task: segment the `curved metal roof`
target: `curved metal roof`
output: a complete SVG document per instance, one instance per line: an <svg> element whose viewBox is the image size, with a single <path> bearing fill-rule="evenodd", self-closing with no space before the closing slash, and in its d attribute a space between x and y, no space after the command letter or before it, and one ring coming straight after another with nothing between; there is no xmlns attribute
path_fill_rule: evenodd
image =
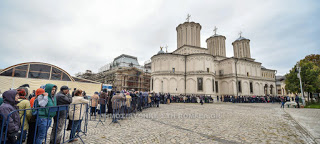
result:
<svg viewBox="0 0 320 144"><path fill-rule="evenodd" d="M71 81L75 81L71 75L61 68L57 66L51 64L40 62L25 62L27 63L22 63L11 66L6 68L1 71L0 70L0 75L3 73L16 67L27 65L28 67L27 73L28 71L29 73L29 68L31 64L35 64L42 65L50 66L51 68L55 68L59 70L68 76L68 77Z"/></svg>

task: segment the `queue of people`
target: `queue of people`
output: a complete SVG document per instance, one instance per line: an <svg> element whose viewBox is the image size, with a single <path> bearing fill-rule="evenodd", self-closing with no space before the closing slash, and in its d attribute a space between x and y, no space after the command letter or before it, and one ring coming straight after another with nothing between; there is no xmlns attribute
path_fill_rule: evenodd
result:
<svg viewBox="0 0 320 144"><path fill-rule="evenodd" d="M49 107L63 106L67 107L70 106L68 113L69 121L72 125L72 128L70 136L70 142L78 141L74 134L81 128L79 126L84 114L79 114L85 112L85 110L80 110L79 106L85 108L82 104L89 104L88 100L84 99L82 89L75 90L75 95L73 98L69 93L69 88L63 85L58 93L58 87L53 84L47 84L43 87L36 90L31 94L29 94L29 85L27 84L14 89L6 91L2 94L3 102L0 106L0 115L1 113L0 121L8 121L8 124L4 123L4 129L7 129L7 134L5 138L3 134L2 142L6 141L9 144L14 144L26 141L27 144L42 144L47 135L48 130L53 120L53 125L50 139L50 143L61 143L62 132L67 115L67 110L55 111L49 110ZM22 134L22 140L20 138Z"/></svg>
<svg viewBox="0 0 320 144"><path fill-rule="evenodd" d="M177 95L170 95L170 93L163 93L165 94L160 94L160 100L162 104L175 103L201 103L199 104L208 103L213 103L214 101L212 97L211 96L201 95L192 94L190 95L181 95L183 94Z"/></svg>
<svg viewBox="0 0 320 144"><path fill-rule="evenodd" d="M119 120L117 119L122 119L126 116L132 113L136 113L138 111L152 107L159 107L160 102L160 98L159 94L132 90L128 91L124 90L120 91L110 91L104 90L99 93L100 92L95 92L93 96L90 97L90 115L95 117L97 113L102 114L106 113L109 114L113 115L113 122L117 122Z"/></svg>

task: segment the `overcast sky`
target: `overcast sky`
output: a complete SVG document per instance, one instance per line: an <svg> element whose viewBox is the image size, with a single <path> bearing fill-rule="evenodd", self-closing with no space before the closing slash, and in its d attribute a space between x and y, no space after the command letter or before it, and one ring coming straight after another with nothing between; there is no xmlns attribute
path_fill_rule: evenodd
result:
<svg viewBox="0 0 320 144"><path fill-rule="evenodd" d="M110 62L121 53L136 56L141 64L159 51L159 47L167 45L170 52L177 48L175 27L184 22L187 14L191 14L191 21L197 22L202 25L201 36L201 47L206 47L205 40L212 35L214 26L218 27L218 34L226 36L227 57L233 56L232 42L239 37L239 31L243 32L243 36L251 40L251 56L267 68L276 69L279 75L287 73L297 61L310 54L320 54L320 2L316 0L270 0L266 1L248 0L235 1L194 0L190 1L184 0L131 0L93 1L69 0L51 1L47 0L25 1L8 0L0 2L0 69L23 62L44 62L53 64L64 69L72 75L78 72L83 72L88 69L97 72L100 67Z"/></svg>

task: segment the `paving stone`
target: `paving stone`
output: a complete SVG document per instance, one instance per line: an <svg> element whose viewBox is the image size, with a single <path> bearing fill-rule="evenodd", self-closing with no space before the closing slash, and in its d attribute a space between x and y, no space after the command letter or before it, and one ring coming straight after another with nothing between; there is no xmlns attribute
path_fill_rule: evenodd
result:
<svg viewBox="0 0 320 144"><path fill-rule="evenodd" d="M100 122L97 128L95 128L97 121L89 121L87 136L82 137L84 142L97 144L116 143L160 143L162 144L171 143L255 143L315 143L315 141L307 134L297 127L297 123L284 111L280 109L278 104L228 104L222 103L206 104L202 105L198 104L181 104L173 103L169 105L160 105L160 108L150 108L137 113L143 115L151 115L156 117L147 118L140 116L128 118L120 121L121 126L117 124L111 123L111 119L107 118L103 126ZM182 115L187 117L178 117ZM318 116L316 115L309 114L313 116Z"/></svg>

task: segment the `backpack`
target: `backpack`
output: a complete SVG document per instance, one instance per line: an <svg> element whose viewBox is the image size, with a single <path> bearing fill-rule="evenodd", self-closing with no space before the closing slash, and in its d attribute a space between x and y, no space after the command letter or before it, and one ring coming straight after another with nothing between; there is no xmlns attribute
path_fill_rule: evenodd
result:
<svg viewBox="0 0 320 144"><path fill-rule="evenodd" d="M32 117L30 118L30 122L36 122L38 111L38 110L33 109L32 112ZM38 100L36 99L35 98L34 103L32 108L36 108L39 107Z"/></svg>

